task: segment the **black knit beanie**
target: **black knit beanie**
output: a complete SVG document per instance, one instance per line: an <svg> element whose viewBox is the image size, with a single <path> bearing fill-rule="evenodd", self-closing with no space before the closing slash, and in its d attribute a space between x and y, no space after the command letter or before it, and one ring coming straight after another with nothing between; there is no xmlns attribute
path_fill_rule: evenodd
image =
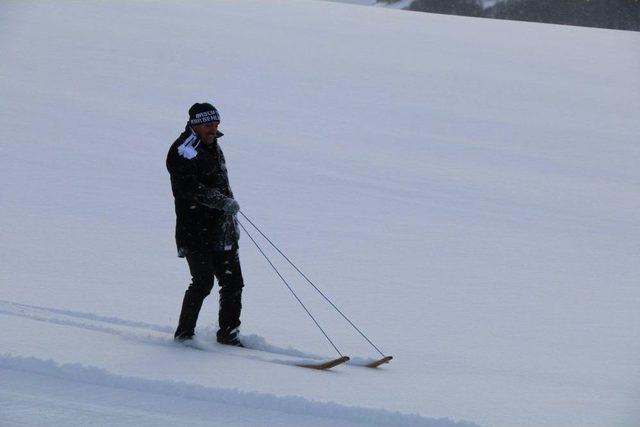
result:
<svg viewBox="0 0 640 427"><path fill-rule="evenodd" d="M195 103L190 107L189 112L189 125L195 125L216 121L220 121L220 116L218 110L212 105L208 103Z"/></svg>

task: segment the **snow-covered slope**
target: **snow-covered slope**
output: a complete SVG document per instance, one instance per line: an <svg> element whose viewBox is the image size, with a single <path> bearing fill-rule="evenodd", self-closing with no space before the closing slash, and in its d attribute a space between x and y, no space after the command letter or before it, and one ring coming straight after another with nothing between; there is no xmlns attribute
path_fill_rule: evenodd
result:
<svg viewBox="0 0 640 427"><path fill-rule="evenodd" d="M99 425L177 425L182 418L194 425L344 425L367 424L452 426L457 419L488 426L638 426L640 330L639 246L640 238L640 123L640 37L637 33L453 17L310 1L276 0L218 0L186 2L5 2L0 10L0 219L0 424ZM258 348L277 352L245 351L208 345L208 352L176 347L170 339L188 277L185 260L175 258L173 205L164 160L169 145L181 130L192 102L214 101L223 115L221 144L227 158L232 186L242 207L395 361L380 371L352 365L321 373L290 366L291 360L334 354L243 235L240 252L246 282L242 333ZM362 359L376 355L296 281L296 287L344 352ZM216 304L214 295L205 303L198 333L205 346L215 328Z"/></svg>

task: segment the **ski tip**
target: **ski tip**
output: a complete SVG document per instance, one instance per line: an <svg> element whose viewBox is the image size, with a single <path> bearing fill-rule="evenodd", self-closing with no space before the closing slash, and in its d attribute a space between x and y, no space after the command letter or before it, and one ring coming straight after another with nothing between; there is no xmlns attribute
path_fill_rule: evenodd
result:
<svg viewBox="0 0 640 427"><path fill-rule="evenodd" d="M378 360L372 362L364 366L371 368L376 368L383 364L388 363L393 359L393 356L386 356Z"/></svg>
<svg viewBox="0 0 640 427"><path fill-rule="evenodd" d="M329 369L341 364L345 363L351 359L347 356L341 356L341 357L321 363L315 364L299 364L296 366L308 368L312 369L323 370Z"/></svg>

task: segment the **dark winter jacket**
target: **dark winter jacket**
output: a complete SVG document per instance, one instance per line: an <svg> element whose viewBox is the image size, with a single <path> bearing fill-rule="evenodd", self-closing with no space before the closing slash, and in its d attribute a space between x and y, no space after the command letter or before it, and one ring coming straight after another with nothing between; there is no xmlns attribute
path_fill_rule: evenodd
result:
<svg viewBox="0 0 640 427"><path fill-rule="evenodd" d="M228 179L224 156L217 142L210 145L203 144L187 124L185 130L171 146L167 156L166 165L170 174L172 191L175 199L176 223L175 234L179 257L183 257L192 253L238 249L239 232L236 217L224 212L221 208L233 196ZM217 138L224 135L219 132Z"/></svg>

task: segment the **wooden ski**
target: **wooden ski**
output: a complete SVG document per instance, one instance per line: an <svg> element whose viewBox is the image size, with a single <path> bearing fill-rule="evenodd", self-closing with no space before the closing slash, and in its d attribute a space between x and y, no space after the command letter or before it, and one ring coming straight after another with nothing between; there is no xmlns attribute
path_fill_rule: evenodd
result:
<svg viewBox="0 0 640 427"><path fill-rule="evenodd" d="M381 359L374 361L364 366L371 368L375 368L383 364L388 363L393 359L393 356L386 356Z"/></svg>
<svg viewBox="0 0 640 427"><path fill-rule="evenodd" d="M302 367L313 369L322 370L326 370L332 368L336 366L345 363L351 359L347 356L342 356L342 357L324 362L316 364L313 363L309 364L297 364L297 366Z"/></svg>

